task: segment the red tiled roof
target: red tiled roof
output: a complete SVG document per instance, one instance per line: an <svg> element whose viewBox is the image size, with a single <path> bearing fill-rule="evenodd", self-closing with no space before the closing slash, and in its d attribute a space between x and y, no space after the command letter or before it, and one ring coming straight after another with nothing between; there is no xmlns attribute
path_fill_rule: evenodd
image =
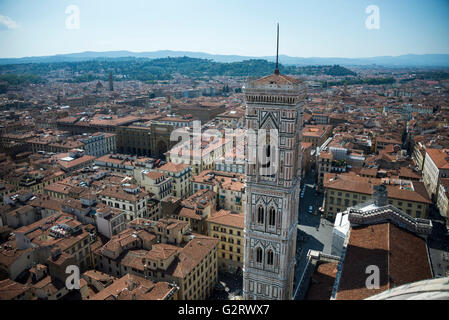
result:
<svg viewBox="0 0 449 320"><path fill-rule="evenodd" d="M439 169L449 169L449 154L440 149L428 148L427 147L426 151L429 155L435 164L438 168Z"/></svg>
<svg viewBox="0 0 449 320"><path fill-rule="evenodd" d="M234 213L228 210L223 210L223 209L213 214L212 215L212 216L207 219L208 222L220 224L232 227L243 229L244 227L244 214L242 213Z"/></svg>
<svg viewBox="0 0 449 320"><path fill-rule="evenodd" d="M350 238L345 257L339 288L336 297L337 300L360 300L400 285L431 278L432 274L425 240L390 223L381 223L383 224L372 225L361 227L352 227L350 231ZM368 276L366 272L366 268L371 265L378 266L380 273L380 278L379 289L367 289L365 282Z"/></svg>
<svg viewBox="0 0 449 320"><path fill-rule="evenodd" d="M337 272L337 268L338 262L328 262L324 263L320 263L316 268L312 276L310 285L305 298L307 300L330 300L332 292L332 290L335 280Z"/></svg>

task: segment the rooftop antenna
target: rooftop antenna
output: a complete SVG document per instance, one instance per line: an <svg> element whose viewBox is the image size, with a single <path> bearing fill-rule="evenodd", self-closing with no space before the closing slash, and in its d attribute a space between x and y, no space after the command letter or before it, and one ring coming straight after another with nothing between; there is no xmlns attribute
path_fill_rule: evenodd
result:
<svg viewBox="0 0 449 320"><path fill-rule="evenodd" d="M278 75L279 73L278 63L279 51L279 23L277 23L277 45L276 62L276 66L275 71L274 73Z"/></svg>

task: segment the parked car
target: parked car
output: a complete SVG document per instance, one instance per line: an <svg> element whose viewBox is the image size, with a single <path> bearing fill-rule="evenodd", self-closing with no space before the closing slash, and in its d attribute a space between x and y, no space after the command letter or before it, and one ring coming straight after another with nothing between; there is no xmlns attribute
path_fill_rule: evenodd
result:
<svg viewBox="0 0 449 320"><path fill-rule="evenodd" d="M215 290L219 292L224 292L226 288L221 282L218 282L215 287Z"/></svg>

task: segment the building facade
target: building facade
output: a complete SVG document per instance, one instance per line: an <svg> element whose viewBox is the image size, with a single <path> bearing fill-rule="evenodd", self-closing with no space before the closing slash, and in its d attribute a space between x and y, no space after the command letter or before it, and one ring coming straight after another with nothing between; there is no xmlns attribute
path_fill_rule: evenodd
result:
<svg viewBox="0 0 449 320"><path fill-rule="evenodd" d="M449 226L449 178L442 178L439 187L437 203L437 206L440 212L440 215L445 219L446 225L448 228Z"/></svg>
<svg viewBox="0 0 449 320"><path fill-rule="evenodd" d="M438 198L438 192L441 178L449 178L449 150L445 149L441 150L439 149L429 148L426 150L426 154L422 173L423 177L423 181L426 187L428 193L431 198L436 201Z"/></svg>
<svg viewBox="0 0 449 320"><path fill-rule="evenodd" d="M229 272L236 272L241 271L243 264L243 257L244 249L243 245L244 213L236 213L226 210L221 210L207 219L208 227L208 236L211 236L221 240L218 249L218 269Z"/></svg>
<svg viewBox="0 0 449 320"><path fill-rule="evenodd" d="M87 136L79 140L84 144L83 148L88 156L89 155L99 157L110 153L114 153L116 150L116 135L112 133L96 133L90 136Z"/></svg>
<svg viewBox="0 0 449 320"><path fill-rule="evenodd" d="M117 136L117 150L121 153L131 154L141 156L150 156L158 158L163 157L165 152L177 142L170 141L170 136L175 127L171 124L156 121L149 123L136 123L129 126L122 126L118 127L116 132Z"/></svg>
<svg viewBox="0 0 449 320"><path fill-rule="evenodd" d="M160 172L164 173L166 177L170 177L173 179L172 188L172 195L179 198L184 199L191 195L191 186L192 186L191 182L192 172L191 167L185 164L175 164L170 162L156 169Z"/></svg>
<svg viewBox="0 0 449 320"><path fill-rule="evenodd" d="M103 204L105 204L113 208L119 209L123 211L127 222L131 221L137 218L148 218L147 203L149 196L148 192L142 191L139 186L128 184L124 184L121 186L111 186L106 188L100 192L99 196Z"/></svg>
<svg viewBox="0 0 449 320"><path fill-rule="evenodd" d="M423 182L401 180L397 181L390 181L378 179L369 178L346 174L335 175L331 174L325 174L324 189L325 196L323 217L324 216L330 219L334 219L338 213L343 211L352 206L360 205L370 199L373 192L373 187L382 184L386 185L388 193L388 203L398 208L409 215L415 218L428 218L429 211L432 201L426 193Z"/></svg>
<svg viewBox="0 0 449 320"><path fill-rule="evenodd" d="M245 204L244 193L245 195L244 175L239 174L216 171L205 170L192 179L193 192L197 192L199 190L208 189L213 191L218 194L218 208L228 210L234 212L244 212Z"/></svg>

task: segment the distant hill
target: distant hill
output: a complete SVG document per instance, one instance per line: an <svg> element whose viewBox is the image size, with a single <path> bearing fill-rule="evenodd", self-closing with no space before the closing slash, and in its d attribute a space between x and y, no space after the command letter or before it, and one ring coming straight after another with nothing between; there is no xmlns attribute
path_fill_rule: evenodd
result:
<svg viewBox="0 0 449 320"><path fill-rule="evenodd" d="M0 80L14 82L41 81L40 77L46 78L56 70L64 69L69 74L73 75L72 79L67 79L68 82L84 82L96 80L107 80L110 71L115 75L120 75L120 79L125 79L145 81L164 80L171 79L173 75L177 73L192 77L215 76L262 76L272 73L276 63L261 59L254 59L242 61L225 63L205 59L185 57L152 59L128 57L120 58L95 58L89 57L84 61L56 62L28 63L0 65ZM336 65L314 66L288 66L279 64L280 73L296 75L327 75L341 77L356 76L356 73L344 67Z"/></svg>
<svg viewBox="0 0 449 320"><path fill-rule="evenodd" d="M212 60L218 62L239 62L254 59L263 59L274 62L275 56L254 57L250 56L228 55L217 55L200 52L177 51L163 50L164 51L144 52L116 51L100 52L88 52L65 54L50 56L15 58L0 58L0 65L11 64L34 63L76 62L102 58L124 58L129 57L154 59L172 57L188 57ZM309 58L293 57L281 55L279 59L285 65L331 65L354 66L365 66L372 65L400 67L449 67L449 54L424 54L422 55L408 54L399 56L383 56L368 58L325 58L313 57Z"/></svg>

